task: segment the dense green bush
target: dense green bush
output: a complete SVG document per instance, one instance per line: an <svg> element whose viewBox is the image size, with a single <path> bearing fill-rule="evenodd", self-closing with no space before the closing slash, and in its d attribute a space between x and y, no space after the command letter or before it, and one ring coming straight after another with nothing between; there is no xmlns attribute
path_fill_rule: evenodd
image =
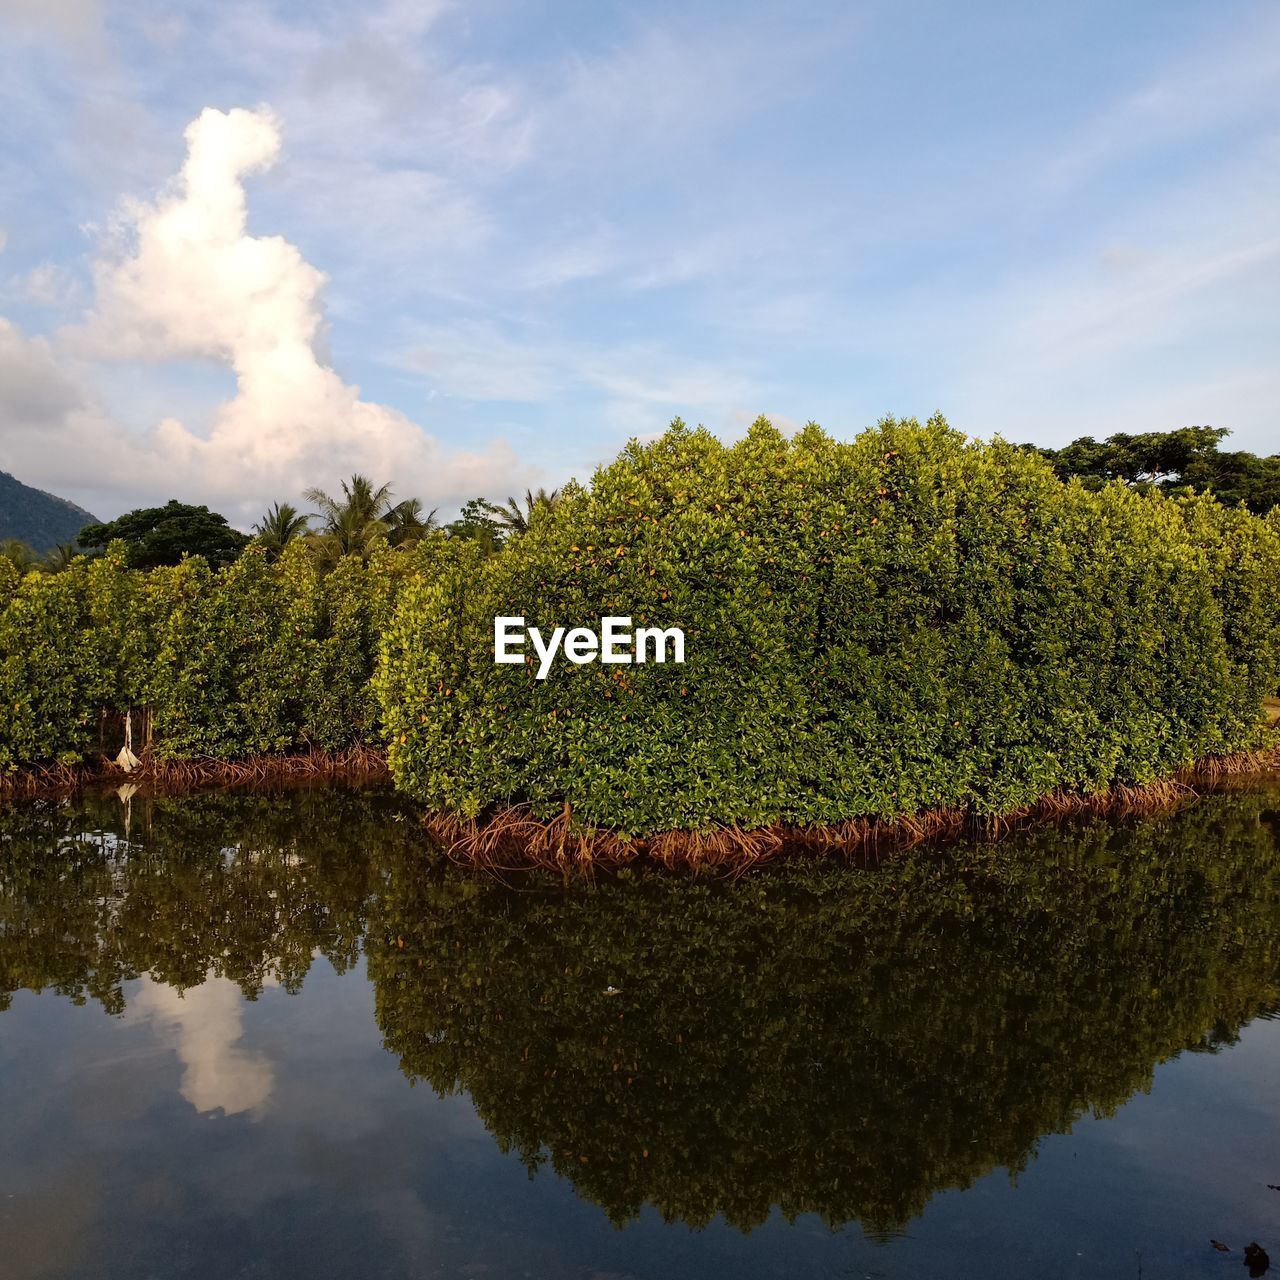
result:
<svg viewBox="0 0 1280 1280"><path fill-rule="evenodd" d="M51 761L64 762L78 758L95 736L99 709L108 693L117 663L95 626L94 609L105 575L119 570L119 561L104 562L92 576L86 562L80 561L71 571L53 576L30 572L19 581L9 580L6 604L0 616L0 705L5 713L0 723L0 765Z"/></svg>
<svg viewBox="0 0 1280 1280"><path fill-rule="evenodd" d="M632 444L587 487L569 486L495 556L476 540L431 537L410 553L379 545L324 572L300 541L275 560L258 544L217 572L198 557L140 573L120 545L57 574L22 573L0 561L0 768L81 760L100 746L118 750L113 715L151 707L160 759L231 758L314 745L331 749L389 738L396 777L410 795L468 816L527 801L541 817L569 808L580 822L639 834L720 824L821 823L950 807L1005 814L1059 788L1083 792L1151 780L1198 759L1264 745L1260 701L1280 689L1280 512L1263 519L1212 500L1061 483L1041 457L1009 445L972 443L941 422L886 422L845 444L810 426L790 440L761 420L734 446L679 424L653 444ZM522 614L531 626L595 626L605 614L685 629L687 664L554 666L544 682L529 667L493 664L493 617Z"/></svg>
<svg viewBox="0 0 1280 1280"><path fill-rule="evenodd" d="M145 572L129 569L123 549L115 544L103 558L76 561L65 573L18 575L0 565L0 705L7 713L0 723L0 771L27 764L74 763L99 747L101 713L146 706L153 710L156 754L161 760L200 757L232 758L311 745L331 749L378 740L381 722L371 680L381 632L389 616L406 560L383 546L366 561L350 556L328 574L319 574L308 548L299 542L272 565L262 547L250 547L237 561L215 574L200 557Z"/></svg>
<svg viewBox="0 0 1280 1280"><path fill-rule="evenodd" d="M571 488L496 558L446 548L404 592L386 638L379 685L398 783L428 803L473 815L521 801L547 817L568 801L580 821L637 834L718 824L821 823L955 806L985 813L1010 812L1058 788L1083 791L1152 780L1200 758L1262 746L1261 699L1280 688L1280 524L1202 500L1144 496L1117 484L1093 492L1058 480L1044 460L1004 443L974 444L939 420L887 422L845 444L810 426L790 440L761 420L734 446L678 423L654 444L632 444L585 489ZM555 665L544 682L528 667L493 664L493 617L518 614L547 634L555 625L594 627L605 614L685 629L685 665Z"/></svg>

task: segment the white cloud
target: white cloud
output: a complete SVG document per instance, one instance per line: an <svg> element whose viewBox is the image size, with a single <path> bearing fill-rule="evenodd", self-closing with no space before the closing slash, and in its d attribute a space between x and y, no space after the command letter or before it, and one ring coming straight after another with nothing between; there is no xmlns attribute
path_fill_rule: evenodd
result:
<svg viewBox="0 0 1280 1280"><path fill-rule="evenodd" d="M452 5L449 0L385 0L384 4L370 15L368 21L371 29L389 40L399 43L419 38L427 32Z"/></svg>
<svg viewBox="0 0 1280 1280"><path fill-rule="evenodd" d="M121 358L157 358L204 356L232 363L253 361L252 345L312 348L323 320L316 300L325 278L291 245L277 237L248 236L244 178L273 164L281 146L278 124L268 112L236 109L228 113L207 109L186 130L188 154L179 179L171 191L152 204L130 201L121 210L114 253L96 264L97 312L87 325L88 348L100 355Z"/></svg>
<svg viewBox="0 0 1280 1280"><path fill-rule="evenodd" d="M559 243L533 252L513 273L513 284L519 288L541 293L574 283L602 276L614 269L623 259L624 252L617 233L610 228L591 231L579 231Z"/></svg>
<svg viewBox="0 0 1280 1280"><path fill-rule="evenodd" d="M590 171L596 181L602 171L622 171L628 183L653 166L670 182L673 165L706 166L707 152L731 127L807 93L811 69L849 46L865 22L855 7L851 6L838 20L809 25L757 15L752 22L636 22L625 40L589 52L574 52L555 67L554 80L527 94L538 160L541 166Z"/></svg>
<svg viewBox="0 0 1280 1280"><path fill-rule="evenodd" d="M79 295L79 284L72 273L54 263L42 263L33 268L29 272L13 281L11 286L23 300L44 307L63 307L74 303Z"/></svg>
<svg viewBox="0 0 1280 1280"><path fill-rule="evenodd" d="M75 383L62 369L50 343L42 338L28 338L12 323L0 316L0 420L18 431L29 425L45 426L59 421L75 409L83 407L84 397Z"/></svg>
<svg viewBox="0 0 1280 1280"><path fill-rule="evenodd" d="M426 255L438 255L437 266L428 278L437 294L451 292L463 299L467 290L456 282L456 264L487 243L493 232L491 217L478 202L449 179L424 170L404 167L384 168L369 157L350 157L337 164L318 159L291 168L282 178L282 186L297 208L307 208L309 223L337 243L358 245L359 261L347 267L350 275L381 296L388 287L399 290L419 284L419 262Z"/></svg>
<svg viewBox="0 0 1280 1280"><path fill-rule="evenodd" d="M218 408L206 435L168 417L143 436L125 431L102 412L49 343L24 338L11 324L0 327L0 357L27 359L22 385L43 379L50 390L45 399L19 388L30 404L10 406L3 417L11 448L26 480L53 480L67 457L104 463L103 481L160 496L175 492L218 502L243 520L273 496L290 495L357 470L392 479L399 493L416 493L435 503L527 480L507 445L497 441L478 451L448 451L400 412L364 399L322 359L324 275L280 236L253 236L247 229L245 178L274 164L280 149L280 127L269 110L206 110L186 130L187 158L177 179L155 201L131 201L121 208L109 249L95 265L96 307L84 325L63 335L68 351L85 359L139 361L199 360L228 366L236 378L236 394Z"/></svg>
<svg viewBox="0 0 1280 1280"><path fill-rule="evenodd" d="M210 975L202 985L181 992L147 976L130 1006L130 1017L150 1022L185 1066L180 1088L181 1096L201 1115L221 1111L226 1115L263 1112L274 1089L274 1070L269 1060L242 1047L244 996L231 980Z"/></svg>
<svg viewBox="0 0 1280 1280"><path fill-rule="evenodd" d="M74 499L99 515L109 516L125 506L120 494L141 500L176 493L182 478L166 471L166 462L116 422L88 388L88 371L59 353L48 339L26 336L16 325L0 316L0 426L3 432L3 466L24 481Z"/></svg>
<svg viewBox="0 0 1280 1280"><path fill-rule="evenodd" d="M751 401L757 393L758 380L736 370L733 360L700 361L674 356L663 345L633 342L596 354L587 353L583 357L582 377L584 381L619 400L639 405L663 406L688 412L704 407L723 413L729 406Z"/></svg>
<svg viewBox="0 0 1280 1280"><path fill-rule="evenodd" d="M1280 391L1274 360L1265 359L1276 332L1273 301L1280 282L1280 239L1274 223L1280 197L1275 144L1267 143L1210 175L1208 192L1158 193L1075 254L1030 273L1014 276L986 296L967 299L965 333L950 337L953 362L962 371L950 387L962 404L985 403L1006 422L1022 417L1024 433L1045 426L1055 433L1103 435L1142 422L1148 430L1206 420L1234 430L1236 447L1275 450L1273 412L1260 409L1260 386Z"/></svg>

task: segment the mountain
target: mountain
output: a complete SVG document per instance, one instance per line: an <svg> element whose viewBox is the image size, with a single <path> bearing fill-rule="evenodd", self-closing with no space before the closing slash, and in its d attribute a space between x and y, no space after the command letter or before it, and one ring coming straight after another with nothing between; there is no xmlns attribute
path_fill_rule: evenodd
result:
<svg viewBox="0 0 1280 1280"><path fill-rule="evenodd" d="M79 532L86 524L97 523L97 517L69 501L23 484L8 473L0 471L0 541L18 538L42 554L61 544L74 541Z"/></svg>

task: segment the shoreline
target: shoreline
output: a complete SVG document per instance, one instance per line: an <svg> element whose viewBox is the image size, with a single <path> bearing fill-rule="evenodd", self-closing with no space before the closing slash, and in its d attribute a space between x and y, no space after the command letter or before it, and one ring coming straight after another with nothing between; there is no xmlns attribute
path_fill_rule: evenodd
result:
<svg viewBox="0 0 1280 1280"><path fill-rule="evenodd" d="M1145 785L1116 785L1098 794L1053 793L1015 813L986 817L961 809L938 809L890 819L858 818L823 827L770 826L751 830L728 824L709 831L670 830L645 837L625 837L610 829L578 826L568 803L554 819L533 818L527 805L508 806L475 821L440 812L423 811L422 824L426 836L455 864L496 872L551 869L564 873L614 870L638 863L655 864L671 871L717 870L740 873L785 856L850 858L975 835L994 839L1034 825L1078 818L1143 816L1172 811L1238 779L1280 778L1280 744L1260 751L1209 758ZM0 802L64 797L86 789L136 788L136 793L167 794L241 788L384 783L393 780L384 749L360 745L340 751L309 751L256 756L232 761L207 758L165 762L149 760L130 773L106 758L80 764L22 769L0 777Z"/></svg>
<svg viewBox="0 0 1280 1280"><path fill-rule="evenodd" d="M84 788L133 786L155 792L194 790L212 787L232 787L346 779L353 781L391 780L385 750L363 744L336 751L317 750L257 755L235 760L202 757L170 761L145 759L138 767L128 772L107 757L71 765L28 766L0 776L0 800L46 798L71 794Z"/></svg>
<svg viewBox="0 0 1280 1280"><path fill-rule="evenodd" d="M565 873L610 870L637 863L654 863L668 870L721 870L737 874L785 856L831 856L849 858L970 835L998 838L1035 824L1090 817L1120 818L1170 812L1235 779L1280 777L1279 745L1257 751L1209 758L1142 786L1117 784L1098 794L1053 793L1018 811L988 818L963 809L938 809L891 819L858 818L827 826L804 828L779 824L754 830L728 825L709 831L672 830L647 837L626 838L609 829L576 827L569 804L554 819L538 820L523 806L511 806L477 821L431 812L423 819L428 833L454 862L498 872L552 869Z"/></svg>

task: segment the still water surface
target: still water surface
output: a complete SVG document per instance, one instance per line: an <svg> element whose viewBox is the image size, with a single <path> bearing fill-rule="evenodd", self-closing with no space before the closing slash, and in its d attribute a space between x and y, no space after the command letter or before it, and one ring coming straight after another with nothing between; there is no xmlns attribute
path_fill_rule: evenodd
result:
<svg viewBox="0 0 1280 1280"><path fill-rule="evenodd" d="M0 1274L8 1278L493 1277L1183 1277L1247 1275L1241 1249L1254 1240L1280 1253L1280 1004L1280 789L1258 783L1152 821L1087 824L885 859L870 870L791 865L728 884L638 874L570 888L542 879L507 885L433 861L402 802L376 789L28 804L0 814Z"/></svg>

